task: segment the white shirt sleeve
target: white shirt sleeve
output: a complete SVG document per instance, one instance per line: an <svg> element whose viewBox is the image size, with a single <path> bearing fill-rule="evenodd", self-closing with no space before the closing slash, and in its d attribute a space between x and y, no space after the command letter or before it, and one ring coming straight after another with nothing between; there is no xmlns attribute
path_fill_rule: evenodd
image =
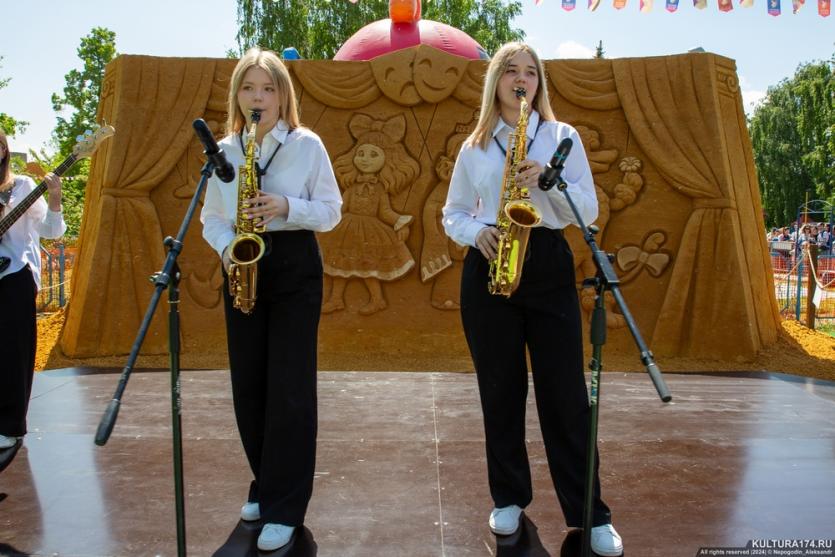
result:
<svg viewBox="0 0 835 557"><path fill-rule="evenodd" d="M475 221L479 200L479 196L468 173L466 160L471 151L465 147L460 152L456 160L451 179L446 202L442 210L443 218L442 222L447 235L460 245L471 246L475 247L475 239L479 232L488 225Z"/></svg>
<svg viewBox="0 0 835 557"><path fill-rule="evenodd" d="M586 225L592 224L598 216L598 203L592 174L580 136L573 128L569 135L573 142L573 146L565 164L562 175L567 184L566 188ZM560 220L578 225L577 220L565 196L558 188L554 187L547 193L553 204L554 211Z"/></svg>
<svg viewBox="0 0 835 557"><path fill-rule="evenodd" d="M67 226L64 220L62 211L51 211L47 207L42 207L46 209L43 213L43 218L36 224L36 229L40 237L50 239L60 238L66 232ZM42 204L46 206L46 201ZM44 201L42 199L38 201ZM39 203L34 204L38 205Z"/></svg>
<svg viewBox="0 0 835 557"><path fill-rule="evenodd" d="M308 199L286 196L289 208L286 222L304 229L325 232L334 228L341 219L341 211L342 199L331 164L324 146L318 138L307 142L306 148L311 149L311 169L306 181L306 191L308 195Z"/></svg>
<svg viewBox="0 0 835 557"><path fill-rule="evenodd" d="M214 174L208 181L200 218L203 225L202 236L221 257L224 250L235 237L234 222L225 215L222 197L220 190L221 182Z"/></svg>

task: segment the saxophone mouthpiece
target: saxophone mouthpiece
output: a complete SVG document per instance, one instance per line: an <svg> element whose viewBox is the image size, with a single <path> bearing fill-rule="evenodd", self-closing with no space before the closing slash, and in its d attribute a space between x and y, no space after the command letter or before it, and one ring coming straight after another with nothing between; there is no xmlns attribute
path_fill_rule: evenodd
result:
<svg viewBox="0 0 835 557"><path fill-rule="evenodd" d="M515 95L519 98L526 97L527 92L526 89L520 87L514 89Z"/></svg>
<svg viewBox="0 0 835 557"><path fill-rule="evenodd" d="M261 110L252 110L251 113L251 118L252 122L256 123L260 122L261 114Z"/></svg>

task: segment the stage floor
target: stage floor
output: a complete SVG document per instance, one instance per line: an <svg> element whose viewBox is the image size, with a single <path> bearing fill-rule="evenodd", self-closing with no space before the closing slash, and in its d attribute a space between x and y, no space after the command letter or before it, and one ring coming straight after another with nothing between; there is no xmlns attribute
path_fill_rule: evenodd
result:
<svg viewBox="0 0 835 557"><path fill-rule="evenodd" d="M603 491L629 557L695 556L700 547L742 547L751 539L814 539L835 537L835 383L770 373L718 374L665 374L674 398L671 404L661 404L646 374L607 372L603 374L599 448ZM319 430L316 478L306 524L291 546L269 555L317 555L322 557L557 556L567 531L549 477L531 392L528 410L528 443L535 493L522 531L506 539L493 536L485 523L492 506L487 487L482 424L474 375L449 373L322 372L319 381ZM29 414L29 433L15 460L0 475L0 555L123 556L177 555L172 465L169 375L165 372L137 372L130 378L114 433L105 448L93 445L96 427L117 383L118 373L60 370L36 374ZM187 547L191 555L260 555L254 547L258 529L237 520L250 478L234 422L228 371L189 371L182 374Z"/></svg>

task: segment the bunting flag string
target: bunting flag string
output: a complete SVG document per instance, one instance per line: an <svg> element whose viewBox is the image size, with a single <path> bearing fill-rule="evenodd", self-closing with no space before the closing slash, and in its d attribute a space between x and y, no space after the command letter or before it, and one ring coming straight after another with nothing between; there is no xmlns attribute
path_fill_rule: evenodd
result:
<svg viewBox="0 0 835 557"><path fill-rule="evenodd" d="M767 11L769 15L778 16L782 13L781 0L766 0ZM831 13L831 0L817 0L818 14L823 17L828 17ZM734 0L717 0L719 12L731 12L734 8ZM639 0L639 9L641 13L648 13L652 11L654 0ZM665 8L669 13L678 12L680 0L665 0ZM561 0L562 8L566 11L573 11L577 5L577 0ZM792 0L792 13L797 14L805 6L806 0ZM693 0L693 4L696 9L703 10L707 8L708 0ZM600 5L600 0L588 0L587 5L589 11L596 11ZM613 7L618 10L625 9L628 0L613 0ZM749 8L754 7L755 0L738 0L740 7ZM535 5L540 5L544 0L535 0ZM353 3L358 0L349 0Z"/></svg>

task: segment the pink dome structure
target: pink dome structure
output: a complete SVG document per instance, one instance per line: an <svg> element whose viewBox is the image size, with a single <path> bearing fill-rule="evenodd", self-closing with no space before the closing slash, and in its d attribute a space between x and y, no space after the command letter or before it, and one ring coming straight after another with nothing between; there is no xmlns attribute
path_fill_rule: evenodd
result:
<svg viewBox="0 0 835 557"><path fill-rule="evenodd" d="M344 43L333 59L339 61L365 61L395 51L418 45L424 44L467 59L485 59L489 58L483 47L471 37L461 30L439 22L420 19L420 0L390 0L390 18L373 22L360 29Z"/></svg>

